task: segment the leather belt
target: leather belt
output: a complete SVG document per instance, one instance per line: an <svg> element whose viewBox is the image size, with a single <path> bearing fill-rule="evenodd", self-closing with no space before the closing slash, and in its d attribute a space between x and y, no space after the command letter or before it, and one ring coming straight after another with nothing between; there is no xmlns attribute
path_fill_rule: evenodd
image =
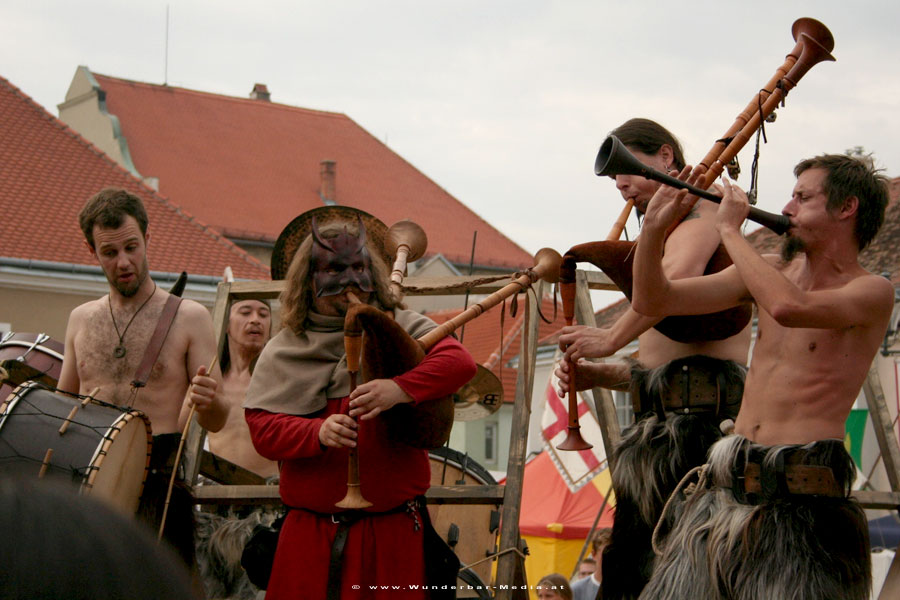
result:
<svg viewBox="0 0 900 600"><path fill-rule="evenodd" d="M725 417L735 418L741 401L742 391L740 387L727 385L722 379L719 372L700 366L689 364L682 364L670 374L658 393L653 393L653 409L662 420L665 412L673 412L681 414L710 413ZM640 399L637 394L631 393L636 414L646 413L652 407L640 406Z"/></svg>
<svg viewBox="0 0 900 600"><path fill-rule="evenodd" d="M786 465L783 471L783 484L775 484L789 494L806 495L816 495L832 497L844 497L845 493L837 483L831 468L824 466L802 465ZM743 479L745 492L749 494L763 494L764 485L763 478L763 470L760 464L750 463L745 466Z"/></svg>
<svg viewBox="0 0 900 600"><path fill-rule="evenodd" d="M403 503L387 511L381 512L370 512L358 510L350 510L332 514L321 513L301 508L287 507L291 510L302 510L322 518L327 518L338 525L332 542L329 565L327 589L326 596L327 600L339 600L341 595L343 555L351 526L362 518L372 517L403 512L409 512L413 517L416 529L421 526L418 512L420 508L424 510L424 504L417 498Z"/></svg>

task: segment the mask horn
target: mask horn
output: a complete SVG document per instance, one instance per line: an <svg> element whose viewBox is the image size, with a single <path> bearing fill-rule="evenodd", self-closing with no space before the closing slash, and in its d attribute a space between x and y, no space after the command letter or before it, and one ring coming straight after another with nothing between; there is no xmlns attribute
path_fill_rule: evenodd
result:
<svg viewBox="0 0 900 600"><path fill-rule="evenodd" d="M321 236L318 229L317 221L314 215L311 222L311 232L313 236L315 242L322 247L332 252L336 252L332 245Z"/></svg>

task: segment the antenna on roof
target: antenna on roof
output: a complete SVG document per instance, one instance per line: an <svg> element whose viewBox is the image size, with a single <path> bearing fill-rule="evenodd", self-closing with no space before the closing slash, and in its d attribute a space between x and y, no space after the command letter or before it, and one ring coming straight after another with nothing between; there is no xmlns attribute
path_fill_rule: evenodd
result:
<svg viewBox="0 0 900 600"><path fill-rule="evenodd" d="M168 54L168 45L169 23L169 6L167 3L166 8L165 38L165 49L164 72L164 85L167 85Z"/></svg>

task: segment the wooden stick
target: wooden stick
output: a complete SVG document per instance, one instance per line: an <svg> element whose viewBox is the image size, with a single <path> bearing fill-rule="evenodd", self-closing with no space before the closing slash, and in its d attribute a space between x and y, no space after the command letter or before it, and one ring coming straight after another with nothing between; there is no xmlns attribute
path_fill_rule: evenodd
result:
<svg viewBox="0 0 900 600"><path fill-rule="evenodd" d="M94 396L98 393L101 388L100 387L96 387L89 393L87 397L83 399L81 403L74 405L58 431L59 435L62 435L66 432L74 417L80 408L83 408L90 403Z"/></svg>
<svg viewBox="0 0 900 600"><path fill-rule="evenodd" d="M50 461L53 453L54 452L52 448L48 448L42 463L38 476L39 479L44 477L50 465Z"/></svg>
<svg viewBox="0 0 900 600"><path fill-rule="evenodd" d="M169 482L164 504L164 508L158 532L157 542L162 539L163 533L175 480L177 476L178 466L181 460L184 444L191 422L193 416L195 412L196 406L192 404L184 426L176 453ZM210 375L218 359L218 353L211 361L206 375Z"/></svg>

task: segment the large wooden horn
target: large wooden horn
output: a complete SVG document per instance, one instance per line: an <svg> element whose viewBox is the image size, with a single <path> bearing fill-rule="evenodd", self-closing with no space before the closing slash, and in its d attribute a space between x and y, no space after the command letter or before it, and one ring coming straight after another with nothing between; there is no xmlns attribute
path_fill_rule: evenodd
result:
<svg viewBox="0 0 900 600"><path fill-rule="evenodd" d="M722 199L706 191L786 95L811 68L822 61L833 61L834 38L826 26L814 19L802 18L794 22L791 31L796 44L764 88L755 95L726 132L699 164L706 170L698 186L690 190L697 196L716 201ZM566 324L574 323L575 274L577 262L589 262L600 268L630 300L632 291L634 242L618 241L633 203L629 202L618 218L607 240L576 245L565 253L560 268L560 290ZM752 318L752 307L749 303L710 315L666 317L653 327L674 341L689 343L726 339L743 330ZM686 186L677 179L648 168L635 158L614 136L610 136L601 147L595 162L596 175L639 174L667 185ZM787 229L786 218L751 207L752 219L781 234ZM730 265L732 261L721 244L708 262L705 273L714 273ZM571 392L569 400L569 432L577 427L577 392ZM570 445L568 436L559 449L584 449L575 437ZM577 389L573 369L572 390ZM688 214L689 208L680 217Z"/></svg>
<svg viewBox="0 0 900 600"><path fill-rule="evenodd" d="M634 156L615 135L611 135L603 142L595 163L595 173L600 176L613 176L621 174L639 175L669 186L688 190L694 195L717 203L721 203L722 197L706 190L689 184L677 178L647 166ZM770 229L779 235L785 233L790 227L789 219L785 216L764 211L751 205L747 218Z"/></svg>
<svg viewBox="0 0 900 600"><path fill-rule="evenodd" d="M783 62L763 88L750 101L722 137L717 140L707 154L698 164L707 170L698 186L705 190L720 176L726 166L730 164L766 118L783 102L786 95L812 67L820 62L836 60L831 53L834 48L834 38L828 28L816 19L801 18L792 23L792 36L796 43ZM628 202L606 240L619 240L634 202ZM599 168L601 159L599 154L595 166L595 173L600 176Z"/></svg>
<svg viewBox="0 0 900 600"><path fill-rule="evenodd" d="M721 138L699 164L708 169L694 191L708 194L706 190L752 136L762 122L783 100L787 92L795 87L800 78L819 62L833 60L834 38L826 27L815 19L803 18L793 22L792 31L796 44L764 88L755 95ZM617 241L617 232L616 238L574 246L564 255L560 273L560 294L566 294L566 287L574 284L576 262L589 262L601 268L630 300L632 283L633 242ZM752 307L749 304L710 315L666 317L654 327L673 340L685 343L726 339L738 333L748 324L752 314ZM639 163L617 140L608 140L602 145L595 162L595 172L599 175L612 175L617 168L639 169L628 157ZM756 221L778 232L784 231L785 223L782 217L751 207L751 212L757 217ZM720 245L706 267L705 273L714 273L730 265L731 259ZM565 296L562 306L566 312ZM675 182L663 181L668 186ZM649 177L649 173L636 173Z"/></svg>

